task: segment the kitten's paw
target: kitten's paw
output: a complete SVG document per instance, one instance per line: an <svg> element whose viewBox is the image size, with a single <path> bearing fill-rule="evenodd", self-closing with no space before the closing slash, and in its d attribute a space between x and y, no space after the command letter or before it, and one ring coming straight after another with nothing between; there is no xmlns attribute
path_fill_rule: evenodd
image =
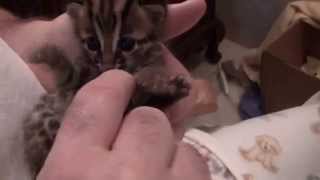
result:
<svg viewBox="0 0 320 180"><path fill-rule="evenodd" d="M145 78L138 79L137 84L144 92L146 92L157 95L166 94L172 94L170 93L174 91L174 89L170 90L168 86L169 85L168 80L167 78L160 75L155 75L152 75L144 77Z"/></svg>
<svg viewBox="0 0 320 180"><path fill-rule="evenodd" d="M133 107L143 105L147 105L157 107L161 107L159 108L165 107L184 97L188 96L191 88L191 85L186 76L180 75L172 76L168 75L166 71L159 71L161 70L156 71L153 69L146 69L143 71L141 71L135 75L137 86L137 90L132 100Z"/></svg>

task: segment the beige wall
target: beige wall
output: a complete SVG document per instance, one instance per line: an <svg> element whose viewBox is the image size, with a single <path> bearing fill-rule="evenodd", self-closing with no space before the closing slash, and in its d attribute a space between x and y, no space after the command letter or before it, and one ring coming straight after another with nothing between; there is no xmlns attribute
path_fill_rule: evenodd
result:
<svg viewBox="0 0 320 180"><path fill-rule="evenodd" d="M226 26L227 30L227 37L245 46L250 47L257 47L263 40L272 25L274 20L278 17L282 10L288 2L293 0L217 0L217 7L218 15L224 22Z"/></svg>

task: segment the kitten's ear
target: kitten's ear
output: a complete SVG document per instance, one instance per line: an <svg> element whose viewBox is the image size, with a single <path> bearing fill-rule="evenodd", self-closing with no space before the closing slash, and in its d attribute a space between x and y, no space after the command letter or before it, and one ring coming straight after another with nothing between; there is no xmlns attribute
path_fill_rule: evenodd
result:
<svg viewBox="0 0 320 180"><path fill-rule="evenodd" d="M90 26L90 23L87 9L84 5L76 3L71 3L67 5L67 13L71 18L76 28L75 28L77 33L79 34L81 38L85 38L83 36L84 33L87 34L88 27Z"/></svg>
<svg viewBox="0 0 320 180"><path fill-rule="evenodd" d="M162 25L166 19L167 13L167 9L166 5L145 5L143 6L147 13L149 18L150 18L152 23L157 26Z"/></svg>
<svg viewBox="0 0 320 180"><path fill-rule="evenodd" d="M83 17L84 10L83 5L76 3L71 3L67 5L67 14L69 14L72 18L77 19L81 18L82 15Z"/></svg>

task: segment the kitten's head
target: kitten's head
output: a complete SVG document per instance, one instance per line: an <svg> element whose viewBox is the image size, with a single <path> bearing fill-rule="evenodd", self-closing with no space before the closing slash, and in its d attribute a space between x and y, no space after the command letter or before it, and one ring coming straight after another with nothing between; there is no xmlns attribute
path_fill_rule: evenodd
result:
<svg viewBox="0 0 320 180"><path fill-rule="evenodd" d="M115 62L119 65L124 69L130 72L138 71L140 67L141 68L157 61L162 57L161 55L162 53L160 41L162 34L164 26L164 21L166 17L167 11L166 3L160 4L142 4L135 0L128 0L126 5L122 14L121 28L118 34L117 41L117 45L115 55Z"/></svg>
<svg viewBox="0 0 320 180"><path fill-rule="evenodd" d="M99 41L96 33L91 21L89 14L90 12L87 6L84 6L80 4L76 3L70 3L67 8L67 12L72 19L73 22L75 27L75 31L77 35L84 50L89 57L90 61L94 62L92 63L97 63L101 61L102 57L102 52L101 45Z"/></svg>
<svg viewBox="0 0 320 180"><path fill-rule="evenodd" d="M160 45L155 43L161 38L163 30L162 29L167 9L165 0L157 0L156 4L147 4L140 2L137 0L86 0L83 5L71 4L68 9L69 14L75 19L77 30L84 47L90 55L90 58L95 60L95 62L100 63L103 70L119 66L125 70L136 69L137 66L142 66L148 63L149 57L154 55L152 54L156 44L158 49Z"/></svg>

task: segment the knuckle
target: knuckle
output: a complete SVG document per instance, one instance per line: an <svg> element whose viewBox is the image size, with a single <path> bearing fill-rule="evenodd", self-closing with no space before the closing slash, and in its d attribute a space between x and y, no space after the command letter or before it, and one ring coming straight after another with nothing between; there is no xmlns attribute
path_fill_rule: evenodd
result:
<svg viewBox="0 0 320 180"><path fill-rule="evenodd" d="M144 131L143 132L148 134L152 133L156 133L156 135L158 131L163 131L170 130L171 126L168 119L165 114L161 111L155 108L149 107L140 107L133 110L128 114L127 119L128 123L133 124L139 129L143 129Z"/></svg>
<svg viewBox="0 0 320 180"><path fill-rule="evenodd" d="M127 128L130 128L133 134L139 137L143 140L142 144L150 145L154 144L160 140L173 138L173 132L170 124L169 121L164 113L159 110L155 108L149 107L139 107L130 112L125 120L127 124Z"/></svg>
<svg viewBox="0 0 320 180"><path fill-rule="evenodd" d="M160 110L155 108L149 107L140 107L135 109L130 112L129 117L135 119L135 121L139 122L139 124L152 125L158 124L161 123L168 121L168 120L165 114Z"/></svg>

